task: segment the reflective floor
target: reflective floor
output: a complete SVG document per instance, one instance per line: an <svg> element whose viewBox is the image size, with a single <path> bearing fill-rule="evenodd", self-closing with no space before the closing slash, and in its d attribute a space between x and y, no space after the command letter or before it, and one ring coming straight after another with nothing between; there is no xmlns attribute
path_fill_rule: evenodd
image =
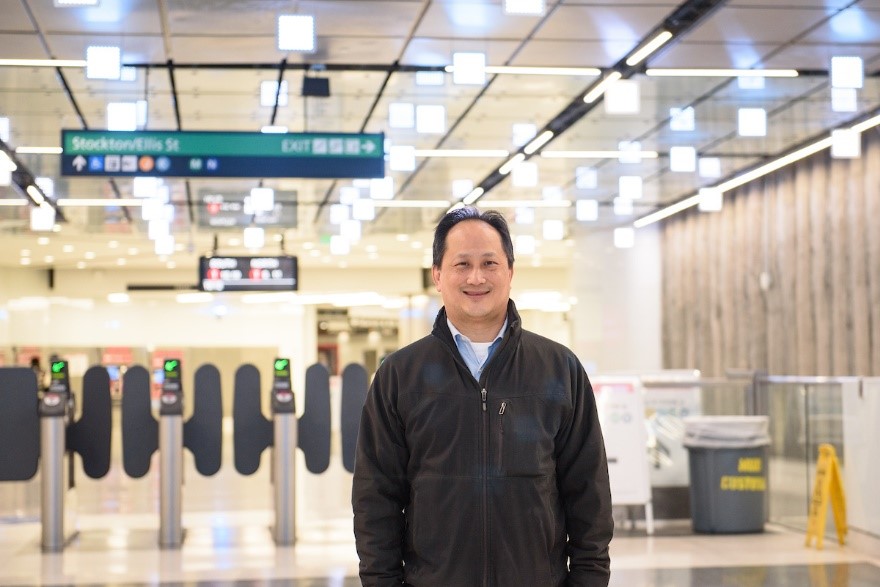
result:
<svg viewBox="0 0 880 587"><path fill-rule="evenodd" d="M68 496L68 512L75 514L78 532L62 552L50 554L40 551L39 479L17 484L0 483L0 585L283 585L299 587L345 587L359 585L349 503L350 475L342 468L340 457L334 454L329 471L315 476L299 467L297 483L297 545L278 548L272 539L273 512L268 453L256 475L245 477L235 472L229 451L224 451L224 463L219 474L206 479L194 470L191 459L185 458L182 525L186 531L181 549L158 548L158 460L143 479L128 479L116 461L105 479L87 480L77 463L76 489ZM647 537L642 526L632 529L621 522L612 544L612 587L722 586L875 587L880 585L880 558L827 539L823 550L804 547L804 534L769 525L762 535L693 535L686 521L659 523L655 536Z"/></svg>

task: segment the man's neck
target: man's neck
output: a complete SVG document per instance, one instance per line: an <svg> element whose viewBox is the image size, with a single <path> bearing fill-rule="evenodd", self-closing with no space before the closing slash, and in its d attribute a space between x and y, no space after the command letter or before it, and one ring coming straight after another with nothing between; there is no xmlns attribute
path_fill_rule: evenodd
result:
<svg viewBox="0 0 880 587"><path fill-rule="evenodd" d="M481 342L493 342L501 329L504 323L506 316L502 316L499 320L490 324L460 324L450 319L450 321L460 333L466 337L472 342L480 343Z"/></svg>

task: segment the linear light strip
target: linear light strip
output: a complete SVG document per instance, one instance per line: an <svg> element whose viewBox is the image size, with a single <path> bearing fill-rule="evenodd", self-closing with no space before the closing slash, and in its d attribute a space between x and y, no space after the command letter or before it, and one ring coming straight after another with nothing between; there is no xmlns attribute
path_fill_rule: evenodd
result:
<svg viewBox="0 0 880 587"><path fill-rule="evenodd" d="M554 134L552 130L546 130L540 135L525 146L523 150L525 154L530 155L536 151L553 138Z"/></svg>
<svg viewBox="0 0 880 587"><path fill-rule="evenodd" d="M144 199L132 198L63 198L56 201L58 207L91 207L114 206L125 206L138 207L143 206Z"/></svg>
<svg viewBox="0 0 880 587"><path fill-rule="evenodd" d="M659 155L657 151L625 151L609 150L607 151L541 151L541 157L563 159L615 159L623 156L646 159L656 159Z"/></svg>
<svg viewBox="0 0 880 587"><path fill-rule="evenodd" d="M25 199L0 199L0 206L7 206L11 207L26 206L30 203Z"/></svg>
<svg viewBox="0 0 880 587"><path fill-rule="evenodd" d="M828 148L832 145L832 140L829 136L776 159L755 169L733 178L714 187L723 193L743 185ZM698 193L668 207L636 220L633 226L640 228L661 220L699 203L700 197ZM852 126L849 130L861 132L880 125L880 114Z"/></svg>
<svg viewBox="0 0 880 587"><path fill-rule="evenodd" d="M516 208L566 208L571 207L572 203L570 200L481 200L477 205L481 207Z"/></svg>
<svg viewBox="0 0 880 587"><path fill-rule="evenodd" d="M699 193L687 198L668 207L648 215L639 219L634 222L634 227L639 228L643 227L663 219L698 204L700 199Z"/></svg>
<svg viewBox="0 0 880 587"><path fill-rule="evenodd" d="M86 60L67 60L45 59L0 59L0 67L6 66L17 67L73 67L82 68L86 67Z"/></svg>
<svg viewBox="0 0 880 587"><path fill-rule="evenodd" d="M605 91L610 84L622 78L622 73L618 71L614 71L600 81L584 96L583 101L588 104L596 101Z"/></svg>
<svg viewBox="0 0 880 587"><path fill-rule="evenodd" d="M487 66L483 67L486 74L535 75L570 76L597 76L601 74L600 68L586 67L551 67L529 66ZM454 73L456 68L452 65L448 65L444 67L444 71L448 73Z"/></svg>
<svg viewBox="0 0 880 587"><path fill-rule="evenodd" d="M629 66L634 66L641 62L670 40L674 35L669 31L664 30L659 33L652 39L628 58L625 63Z"/></svg>
<svg viewBox="0 0 880 587"><path fill-rule="evenodd" d="M645 72L647 76L654 77L763 77L786 78L798 77L799 73L794 69L754 69L710 68L703 69L699 68L648 68Z"/></svg>
<svg viewBox="0 0 880 587"><path fill-rule="evenodd" d="M35 205L40 206L47 202L40 189L35 185L27 185L25 192L30 196L32 200Z"/></svg>
<svg viewBox="0 0 880 587"><path fill-rule="evenodd" d="M15 147L15 152L18 154L63 154L63 147L52 147L30 146Z"/></svg>
<svg viewBox="0 0 880 587"><path fill-rule="evenodd" d="M517 66L485 66L485 72L489 74L510 74L533 75L579 76L597 76L601 74L600 68L586 67L539 67Z"/></svg>
<svg viewBox="0 0 880 587"><path fill-rule="evenodd" d="M446 200L373 200L373 205L377 208L449 208L450 202Z"/></svg>
<svg viewBox="0 0 880 587"><path fill-rule="evenodd" d="M509 155L509 151L505 150L479 149L474 149L470 150L466 149L415 149L413 152L414 156L419 157L459 158L506 157Z"/></svg>
<svg viewBox="0 0 880 587"><path fill-rule="evenodd" d="M725 192L743 185L797 161L830 147L832 143L832 139L828 137L777 159L716 186L720 191Z"/></svg>
<svg viewBox="0 0 880 587"><path fill-rule="evenodd" d="M525 159L525 153L518 153L510 159L499 168L498 171L500 174L505 175L509 173L513 168Z"/></svg>
<svg viewBox="0 0 880 587"><path fill-rule="evenodd" d="M466 205L471 205L481 197L485 192L484 188L478 186L471 191L468 195L463 198L461 204ZM455 206L449 210L451 211Z"/></svg>

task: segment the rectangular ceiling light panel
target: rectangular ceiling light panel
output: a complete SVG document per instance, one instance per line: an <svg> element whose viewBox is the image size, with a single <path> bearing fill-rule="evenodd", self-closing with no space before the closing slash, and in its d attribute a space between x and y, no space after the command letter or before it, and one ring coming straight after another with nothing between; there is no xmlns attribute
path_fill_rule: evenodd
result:
<svg viewBox="0 0 880 587"><path fill-rule="evenodd" d="M316 50L316 38L314 17L309 15L278 15L277 44L279 50L284 51L313 52Z"/></svg>

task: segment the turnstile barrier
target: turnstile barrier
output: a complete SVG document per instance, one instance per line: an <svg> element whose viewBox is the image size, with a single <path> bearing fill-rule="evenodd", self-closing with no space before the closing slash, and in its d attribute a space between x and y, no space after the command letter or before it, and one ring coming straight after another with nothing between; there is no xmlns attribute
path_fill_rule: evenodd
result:
<svg viewBox="0 0 880 587"><path fill-rule="evenodd" d="M366 370L362 365L353 363L345 367L342 374L341 405L341 418L342 458L344 467L349 473L354 471L355 452L362 410L365 402L368 389L368 375Z"/></svg>
<svg viewBox="0 0 880 587"><path fill-rule="evenodd" d="M296 418L294 397L290 382L290 360L281 358L275 360L271 399L272 421L263 416L260 372L254 365L243 365L236 371L233 410L234 431L233 436L235 469L243 475L253 474L259 468L262 452L268 447L272 447L272 473L275 508L275 521L273 536L277 544L290 545L295 543L295 450L297 446L303 451L307 469L313 473L323 473L330 465L330 412L329 373L323 365L316 364L306 369L304 411L300 419Z"/></svg>
<svg viewBox="0 0 880 587"><path fill-rule="evenodd" d="M152 415L149 372L141 366L135 366L127 370L124 376L122 410L123 466L128 475L136 478L144 476L149 470L153 453L158 449L160 454L160 518L159 545L165 548L180 548L184 536L181 525L182 451L185 446L193 453L197 472L209 477L220 470L222 459L222 400L219 370L211 364L201 365L194 375L193 413L188 421L182 422L183 392L180 359L166 359L163 366L164 379L159 399L159 422Z"/></svg>
<svg viewBox="0 0 880 587"><path fill-rule="evenodd" d="M35 477L39 467L40 445L40 433L38 409L39 396L37 379L33 370L26 367L1 367L0 372L0 481L25 481Z"/></svg>

